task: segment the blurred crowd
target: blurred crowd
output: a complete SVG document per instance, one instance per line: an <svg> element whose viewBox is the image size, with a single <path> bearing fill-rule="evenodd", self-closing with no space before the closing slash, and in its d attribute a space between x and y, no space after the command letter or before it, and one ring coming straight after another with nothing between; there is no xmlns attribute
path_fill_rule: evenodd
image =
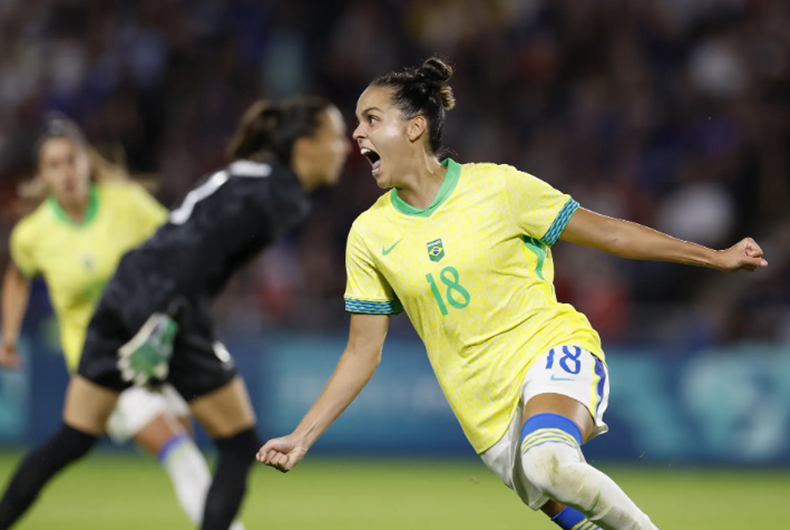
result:
<svg viewBox="0 0 790 530"><path fill-rule="evenodd" d="M723 249L749 234L764 245L771 268L754 275L726 275L674 265L629 262L563 243L554 248L558 297L585 312L609 343L659 344L680 350L745 340L790 341L790 48L790 3L780 0L2 0L0 10L0 241L6 254L16 185L35 171L30 152L36 131L49 111L60 110L78 122L97 146L116 153L121 146L131 172L155 177L158 198L170 206L200 177L223 164L223 147L244 107L259 97L278 99L297 93L317 93L337 102L353 129L355 99L375 75L417 64L434 53L448 59L457 68L452 83L459 105L448 114L444 141L455 160L504 162L534 174L574 196L585 208L647 224L676 236ZM280 326L332 330L346 323L342 308L345 236L353 219L379 196L367 160L354 152L340 186L317 193L313 216L300 233L254 262L229 287L217 308L224 327L232 332Z"/></svg>

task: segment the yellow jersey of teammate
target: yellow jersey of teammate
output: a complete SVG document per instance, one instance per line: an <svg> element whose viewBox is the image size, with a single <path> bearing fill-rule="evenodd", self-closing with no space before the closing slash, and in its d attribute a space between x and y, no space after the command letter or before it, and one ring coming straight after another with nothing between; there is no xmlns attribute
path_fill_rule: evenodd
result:
<svg viewBox="0 0 790 530"><path fill-rule="evenodd" d="M472 446L480 454L496 443L506 431L518 406L520 387L534 359L556 345L577 345L604 359L599 337L583 314L557 301L553 286L554 267L550 249L579 205L576 201L535 177L504 165L481 163L460 165L449 159L443 162L448 171L433 203L426 209L417 209L402 201L394 188L354 221L347 244L347 286L344 301L348 312L392 315L405 310L425 345L431 363L445 395Z"/></svg>
<svg viewBox="0 0 790 530"><path fill-rule="evenodd" d="M33 212L21 220L12 231L10 244L11 256L16 266L25 276L32 277L40 274L44 277L59 324L61 342L68 369L73 372L77 369L89 321L104 286L111 276L123 254L148 238L167 217L167 210L140 186L129 181L110 181L92 185L89 194L89 205L82 222L77 222L66 215L54 197L49 197Z"/></svg>

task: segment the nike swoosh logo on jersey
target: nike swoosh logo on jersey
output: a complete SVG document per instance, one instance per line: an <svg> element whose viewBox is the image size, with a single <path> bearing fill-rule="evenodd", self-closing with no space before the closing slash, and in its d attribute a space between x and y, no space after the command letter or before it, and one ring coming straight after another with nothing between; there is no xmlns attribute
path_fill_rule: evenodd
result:
<svg viewBox="0 0 790 530"><path fill-rule="evenodd" d="M573 379L574 378L564 377L558 377L554 374L552 374L550 379L553 381L572 381Z"/></svg>
<svg viewBox="0 0 790 530"><path fill-rule="evenodd" d="M386 256L402 241L402 237L400 240L396 241L393 245L388 248L382 247L382 255Z"/></svg>

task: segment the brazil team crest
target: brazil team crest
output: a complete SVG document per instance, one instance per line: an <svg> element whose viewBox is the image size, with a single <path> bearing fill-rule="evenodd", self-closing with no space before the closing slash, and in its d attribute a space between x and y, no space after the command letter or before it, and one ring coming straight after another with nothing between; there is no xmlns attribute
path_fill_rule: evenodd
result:
<svg viewBox="0 0 790 530"><path fill-rule="evenodd" d="M443 244L441 238L434 240L427 243L427 249L430 260L436 262L440 261L445 255Z"/></svg>

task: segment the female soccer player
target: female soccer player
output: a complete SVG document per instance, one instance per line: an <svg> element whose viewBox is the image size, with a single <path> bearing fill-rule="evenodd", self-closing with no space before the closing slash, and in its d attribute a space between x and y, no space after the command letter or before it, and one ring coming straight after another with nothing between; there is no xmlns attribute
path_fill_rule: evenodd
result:
<svg viewBox="0 0 790 530"><path fill-rule="evenodd" d="M73 374L77 369L90 317L102 291L123 254L150 236L167 217L167 211L141 187L129 181L123 168L105 160L86 141L76 124L62 117L49 119L35 146L38 173L31 186L35 195L46 194L46 198L33 212L18 223L11 235L11 261L4 276L2 295L2 341L0 345L0 366L12 369L20 366L16 345L29 297L30 278L40 274L47 282L59 324L61 341L68 370ZM182 508L195 524L199 522L211 477L206 461L184 428L189 422L189 408L172 387L165 386L160 393L138 387L123 391L107 426L110 436L120 443L132 437L140 447L156 456L171 478Z"/></svg>
<svg viewBox="0 0 790 530"><path fill-rule="evenodd" d="M310 210L306 192L320 185L336 183L350 147L340 112L327 101L316 98L296 98L277 106L259 102L248 109L228 150L233 162L192 190L153 237L124 256L104 292L90 322L79 368L68 389L62 428L42 447L31 453L17 470L0 504L0 529L7 529L28 508L46 482L63 467L87 453L102 433L120 393L132 384L159 384L165 379L188 400L192 412L214 439L218 454L214 478L207 495L201 528L205 530L227 530L236 515L246 488L246 477L259 443L255 430L255 417L243 380L238 376L227 350L215 339L210 307L213 298L239 266L302 221Z"/></svg>
<svg viewBox="0 0 790 530"><path fill-rule="evenodd" d="M630 258L671 261L726 270L753 270L767 265L757 244L748 237L728 250L716 251L672 238L643 226L595 214L539 179L508 166L485 163L461 165L450 159L438 161L446 111L455 105L448 82L453 70L433 57L419 68L380 76L360 96L357 106L358 126L353 134L362 152L372 163L374 180L382 187L391 189L355 221L348 237L346 307L351 314L349 342L329 383L292 434L267 442L258 452L258 460L286 472L293 468L318 438L363 389L378 364L391 315L405 310L423 341L437 378L469 441L491 469L533 509L543 509L562 529L654 529L654 525L611 479L585 462L579 445L608 429L602 419L609 393L607 371L600 339L583 314L556 300L552 284L554 268L549 248L560 238Z"/></svg>

